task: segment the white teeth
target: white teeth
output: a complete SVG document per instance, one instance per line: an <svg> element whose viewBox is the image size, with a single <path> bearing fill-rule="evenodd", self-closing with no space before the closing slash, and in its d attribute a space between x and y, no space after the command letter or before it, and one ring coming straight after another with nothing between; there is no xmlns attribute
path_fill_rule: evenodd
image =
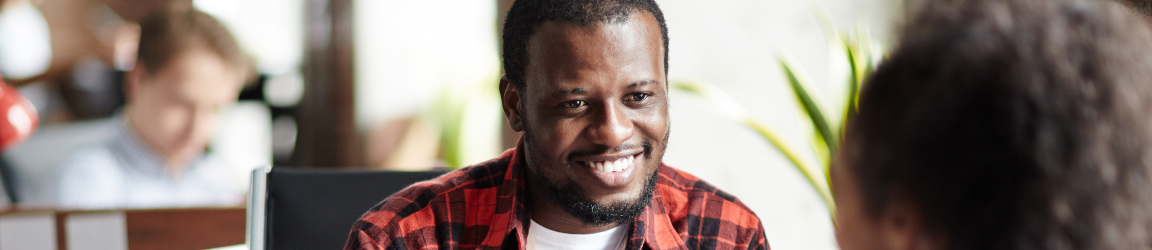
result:
<svg viewBox="0 0 1152 250"><path fill-rule="evenodd" d="M618 160L621 163L617 164L620 166L621 170L621 171L629 168L632 164L632 159L634 159L630 156L628 157L622 158Z"/></svg>
<svg viewBox="0 0 1152 250"><path fill-rule="evenodd" d="M594 162L584 162L589 166L603 172L617 172L625 170L631 167L635 160L635 156L630 156L621 158L614 161Z"/></svg>

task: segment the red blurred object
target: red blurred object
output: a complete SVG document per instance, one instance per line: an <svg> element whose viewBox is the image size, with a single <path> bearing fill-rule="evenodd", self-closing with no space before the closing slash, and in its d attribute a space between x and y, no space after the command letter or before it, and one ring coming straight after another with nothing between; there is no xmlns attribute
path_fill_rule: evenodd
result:
<svg viewBox="0 0 1152 250"><path fill-rule="evenodd" d="M0 151L6 150L22 142L32 135L39 123L37 112L28 100L15 88L0 81Z"/></svg>

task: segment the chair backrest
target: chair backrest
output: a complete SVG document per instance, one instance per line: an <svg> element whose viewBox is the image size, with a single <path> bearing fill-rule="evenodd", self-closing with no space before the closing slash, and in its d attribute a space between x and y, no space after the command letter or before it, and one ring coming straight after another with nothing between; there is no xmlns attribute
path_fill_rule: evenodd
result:
<svg viewBox="0 0 1152 250"><path fill-rule="evenodd" d="M362 171L303 169L279 167L265 167L253 171L252 191L249 196L248 217L248 244L253 249L342 249L353 223L370 208L394 193L416 182L432 179L445 173L444 171L410 172L384 171Z"/></svg>

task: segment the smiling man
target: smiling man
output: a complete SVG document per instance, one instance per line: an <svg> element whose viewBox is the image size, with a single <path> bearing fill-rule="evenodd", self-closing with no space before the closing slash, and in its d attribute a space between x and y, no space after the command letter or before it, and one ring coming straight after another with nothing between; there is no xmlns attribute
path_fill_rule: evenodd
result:
<svg viewBox="0 0 1152 250"><path fill-rule="evenodd" d="M667 68L667 31L661 11L653 1L619 0L541 1L516 0L508 14L503 35L504 66L507 74L500 82L504 113L512 128L525 134L517 147L488 162L454 171L438 178L406 188L371 209L354 225L345 249L436 249L440 248L573 249L769 249L759 219L738 199L686 173L661 163L669 135Z"/></svg>

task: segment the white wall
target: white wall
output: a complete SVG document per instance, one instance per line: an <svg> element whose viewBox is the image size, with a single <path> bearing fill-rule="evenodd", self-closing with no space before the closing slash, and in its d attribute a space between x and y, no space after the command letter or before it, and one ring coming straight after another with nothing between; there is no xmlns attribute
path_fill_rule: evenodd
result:
<svg viewBox="0 0 1152 250"><path fill-rule="evenodd" d="M496 1L457 0L449 1L398 1L358 0L353 2L355 26L355 90L356 124L362 130L398 117L409 116L428 109L429 103L442 88L449 87L459 88L485 84L495 88L498 80L500 67L496 30ZM497 107L491 114L496 117L501 114Z"/></svg>
<svg viewBox="0 0 1152 250"><path fill-rule="evenodd" d="M220 20L231 32L245 52L252 56L260 73L276 75L296 71L303 58L303 27L304 23L303 16L304 0L193 0L196 8L209 14Z"/></svg>

